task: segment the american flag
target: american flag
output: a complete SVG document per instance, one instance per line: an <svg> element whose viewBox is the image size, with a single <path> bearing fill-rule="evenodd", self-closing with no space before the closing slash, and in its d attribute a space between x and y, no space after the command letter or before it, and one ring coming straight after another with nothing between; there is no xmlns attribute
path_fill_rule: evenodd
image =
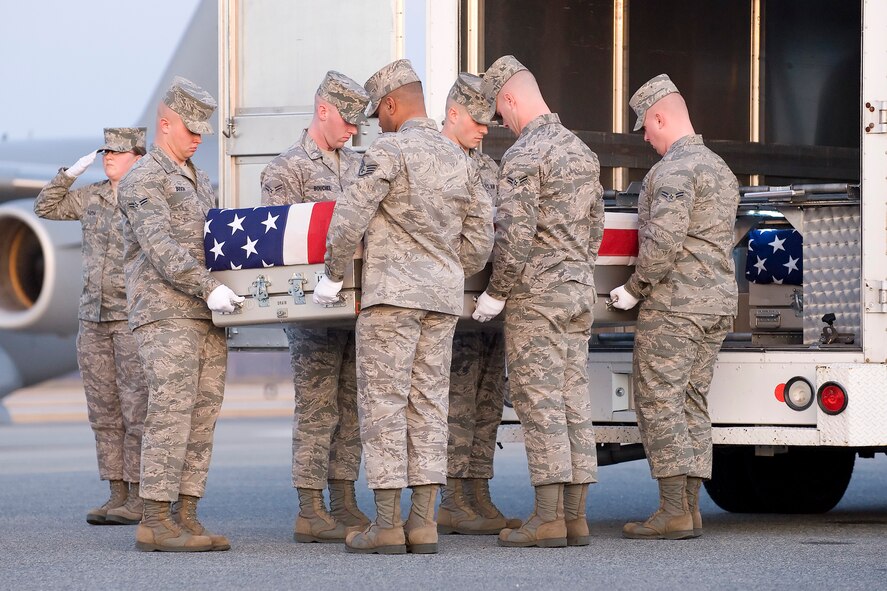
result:
<svg viewBox="0 0 887 591"><path fill-rule="evenodd" d="M802 235L794 229L753 229L749 234L748 253L745 275L748 280L757 284L781 284L802 285Z"/></svg>
<svg viewBox="0 0 887 591"><path fill-rule="evenodd" d="M323 263L326 237L335 203L331 202L305 203L288 206L265 206L253 208L225 209L211 209L206 216L204 231L204 250L206 267L212 271L260 268L287 265Z"/></svg>

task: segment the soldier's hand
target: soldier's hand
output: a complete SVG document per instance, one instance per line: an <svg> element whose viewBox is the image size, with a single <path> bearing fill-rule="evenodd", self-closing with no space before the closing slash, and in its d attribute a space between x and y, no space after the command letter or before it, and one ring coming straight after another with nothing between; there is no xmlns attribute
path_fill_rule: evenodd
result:
<svg viewBox="0 0 887 591"><path fill-rule="evenodd" d="M222 284L215 288L210 294L206 301L208 306L211 311L221 313L233 313L237 304L243 302L245 298L236 294L233 290Z"/></svg>
<svg viewBox="0 0 887 591"><path fill-rule="evenodd" d="M321 279L317 284L313 292L313 303L321 305L327 305L335 303L339 300L338 295L343 286L343 282L333 282L324 274Z"/></svg>
<svg viewBox="0 0 887 591"><path fill-rule="evenodd" d="M475 310L471 316L478 322L487 322L499 314L505 306L506 301L496 299L484 292L477 299Z"/></svg>
<svg viewBox="0 0 887 591"><path fill-rule="evenodd" d="M614 288L610 293L610 297L613 307L623 310L630 310L638 304L639 300L632 295L626 290L624 285Z"/></svg>
<svg viewBox="0 0 887 591"><path fill-rule="evenodd" d="M92 151L81 158L73 165L65 170L65 174L73 178L79 177L94 161L97 155L97 151Z"/></svg>

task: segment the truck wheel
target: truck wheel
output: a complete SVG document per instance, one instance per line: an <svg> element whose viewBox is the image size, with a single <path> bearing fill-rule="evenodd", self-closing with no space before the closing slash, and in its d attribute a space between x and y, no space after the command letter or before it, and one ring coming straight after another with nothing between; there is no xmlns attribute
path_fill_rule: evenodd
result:
<svg viewBox="0 0 887 591"><path fill-rule="evenodd" d="M855 460L855 451L844 448L816 447L792 447L785 453L768 456L755 456L752 446L716 446L713 451L713 478L705 483L706 492L719 507L729 512L746 513L822 513L831 510L841 499L850 480Z"/></svg>

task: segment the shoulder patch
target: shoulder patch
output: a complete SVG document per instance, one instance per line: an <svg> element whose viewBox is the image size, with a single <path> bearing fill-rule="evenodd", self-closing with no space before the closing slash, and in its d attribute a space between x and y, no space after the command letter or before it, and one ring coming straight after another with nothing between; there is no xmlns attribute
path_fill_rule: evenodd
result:
<svg viewBox="0 0 887 591"><path fill-rule="evenodd" d="M529 177L525 174L518 174L516 175L511 175L506 178L507 182L513 187L517 187L529 182Z"/></svg>
<svg viewBox="0 0 887 591"><path fill-rule="evenodd" d="M661 189L659 195L659 196L667 201L671 202L678 198L683 198L686 196L686 192L681 190L681 191L670 192L665 189Z"/></svg>
<svg viewBox="0 0 887 591"><path fill-rule="evenodd" d="M363 177L374 173L378 169L378 164L374 163L369 163L365 162L362 162L358 173L358 177Z"/></svg>

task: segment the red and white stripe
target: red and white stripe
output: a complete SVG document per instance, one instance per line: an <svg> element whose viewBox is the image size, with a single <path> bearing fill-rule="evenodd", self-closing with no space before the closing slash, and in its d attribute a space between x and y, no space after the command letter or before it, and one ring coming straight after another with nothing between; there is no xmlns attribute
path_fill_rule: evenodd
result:
<svg viewBox="0 0 887 591"><path fill-rule="evenodd" d="M638 252L638 215L633 213L606 212L604 233L596 264L601 265L626 266L635 264Z"/></svg>

